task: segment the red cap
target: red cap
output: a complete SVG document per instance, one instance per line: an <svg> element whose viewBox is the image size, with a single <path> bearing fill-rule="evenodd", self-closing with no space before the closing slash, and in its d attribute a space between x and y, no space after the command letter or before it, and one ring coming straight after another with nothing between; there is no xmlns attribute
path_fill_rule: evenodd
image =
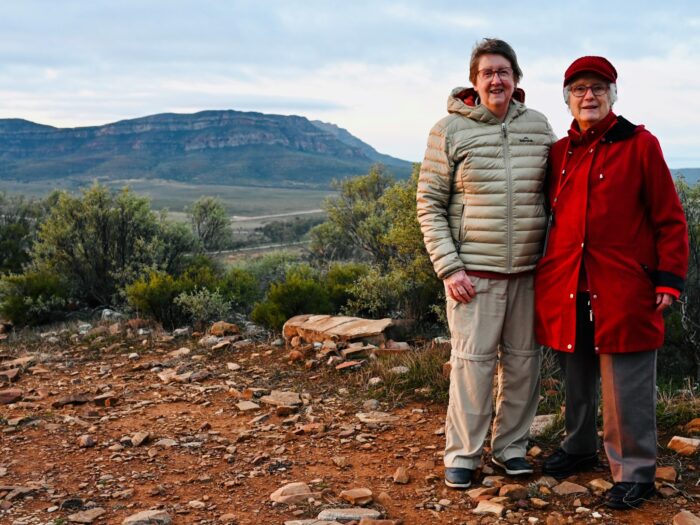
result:
<svg viewBox="0 0 700 525"><path fill-rule="evenodd" d="M585 56L577 59L569 66L564 75L564 86L568 85L576 75L587 72L596 74L612 83L616 83L617 76L617 72L613 65L608 60L603 57L597 56Z"/></svg>

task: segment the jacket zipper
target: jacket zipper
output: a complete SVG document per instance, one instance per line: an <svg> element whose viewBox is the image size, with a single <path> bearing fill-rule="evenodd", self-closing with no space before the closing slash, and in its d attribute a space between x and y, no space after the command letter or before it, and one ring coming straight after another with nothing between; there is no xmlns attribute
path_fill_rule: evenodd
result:
<svg viewBox="0 0 700 525"><path fill-rule="evenodd" d="M507 195L507 263L507 273L512 273L512 233L511 229L512 223L512 189L510 155L508 144L508 140L506 123L504 121L501 125L502 131L504 158L504 162L506 175Z"/></svg>

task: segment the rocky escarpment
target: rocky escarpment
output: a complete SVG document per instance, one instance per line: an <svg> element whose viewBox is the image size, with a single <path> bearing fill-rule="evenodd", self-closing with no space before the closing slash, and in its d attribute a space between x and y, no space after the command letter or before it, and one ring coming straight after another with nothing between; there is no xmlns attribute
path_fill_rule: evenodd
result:
<svg viewBox="0 0 700 525"><path fill-rule="evenodd" d="M98 126L75 128L54 128L19 119L0 119L0 178L20 180L39 180L65 177L106 178L140 177L197 181L205 183L327 183L330 179L363 173L374 162L384 162L400 176L408 174L410 163L381 154L343 129L333 125L310 121L304 117L274 115L228 110L224 111L205 111L194 114L160 114Z"/></svg>

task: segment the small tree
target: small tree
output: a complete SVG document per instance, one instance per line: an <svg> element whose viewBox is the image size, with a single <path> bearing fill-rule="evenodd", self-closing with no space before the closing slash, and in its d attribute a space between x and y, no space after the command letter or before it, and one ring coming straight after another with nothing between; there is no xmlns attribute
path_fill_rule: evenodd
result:
<svg viewBox="0 0 700 525"><path fill-rule="evenodd" d="M193 233L200 242L205 250L210 251L223 249L231 243L233 233L230 224L230 220L227 214L224 206L220 199L212 197L203 196L198 199L188 210Z"/></svg>

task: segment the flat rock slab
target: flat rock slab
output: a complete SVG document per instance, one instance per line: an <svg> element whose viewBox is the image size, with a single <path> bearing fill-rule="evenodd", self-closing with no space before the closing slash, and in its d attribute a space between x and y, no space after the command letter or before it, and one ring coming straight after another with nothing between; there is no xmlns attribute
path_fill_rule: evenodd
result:
<svg viewBox="0 0 700 525"><path fill-rule="evenodd" d="M263 403L275 406L294 407L302 405L302 400L299 394L295 392L289 391L272 390L269 395L261 397L260 400Z"/></svg>
<svg viewBox="0 0 700 525"><path fill-rule="evenodd" d="M0 390L0 405L14 403L22 399L23 391L19 389L8 389L6 390Z"/></svg>
<svg viewBox="0 0 700 525"><path fill-rule="evenodd" d="M480 500L476 508L472 512L478 515L488 515L486 514L494 515L499 517L502 516L505 511L505 507L499 503L496 503L489 500Z"/></svg>
<svg viewBox="0 0 700 525"><path fill-rule="evenodd" d="M172 518L166 511L160 510L146 510L132 515L126 518L122 523L122 525L168 525L172 522Z"/></svg>
<svg viewBox="0 0 700 525"><path fill-rule="evenodd" d="M78 405L85 404L91 400L85 395L77 394L73 395L65 396L54 401L51 405L54 408L60 408L67 405Z"/></svg>
<svg viewBox="0 0 700 525"><path fill-rule="evenodd" d="M688 511L684 510L674 516L673 520L672 525L700 525L700 517Z"/></svg>
<svg viewBox="0 0 700 525"><path fill-rule="evenodd" d="M555 422L557 418L557 414L546 414L544 415L539 415L535 416L530 428L529 432L530 436L536 437L540 436L546 432L551 425Z"/></svg>
<svg viewBox="0 0 700 525"><path fill-rule="evenodd" d="M283 525L344 525L338 521L334 521L322 520L310 519L312 520L297 520L285 521Z"/></svg>
<svg viewBox="0 0 700 525"><path fill-rule="evenodd" d="M322 315L303 315L293 317L286 322L283 328L284 337L288 341L297 336L308 342L322 342L327 340L340 341L350 341L364 339L381 342L385 340L385 331L396 325L394 320L388 318L377 320L366 319L354 317Z"/></svg>
<svg viewBox="0 0 700 525"><path fill-rule="evenodd" d="M320 494L312 492L309 486L303 482L294 482L281 487L271 494L270 499L275 502L286 504L296 504L305 503L309 498L316 497L320 497Z"/></svg>
<svg viewBox="0 0 700 525"><path fill-rule="evenodd" d="M24 356L10 361L0 362L0 369L5 369L18 368L25 369L32 365L36 364L36 356Z"/></svg>
<svg viewBox="0 0 700 525"><path fill-rule="evenodd" d="M700 439L697 439L679 436L674 436L668 443L667 447L681 455L691 456L700 450Z"/></svg>
<svg viewBox="0 0 700 525"><path fill-rule="evenodd" d="M352 521L358 521L364 518L378 519L382 516L379 512L373 509L357 508L334 508L332 509L325 509L318 515L318 519L332 521L334 520L343 522Z"/></svg>
<svg viewBox="0 0 700 525"><path fill-rule="evenodd" d="M356 416L362 423L369 424L390 424L396 422L400 418L385 412L375 411L371 411L369 412L361 412L356 414Z"/></svg>
<svg viewBox="0 0 700 525"><path fill-rule="evenodd" d="M589 493L588 489L582 486L571 482L565 481L553 487L552 490L557 494L562 496L567 495Z"/></svg>
<svg viewBox="0 0 700 525"><path fill-rule="evenodd" d="M260 408L261 407L257 404L251 401L243 400L244 401L239 401L236 405L237 408L241 411L247 411L256 410Z"/></svg>
<svg viewBox="0 0 700 525"><path fill-rule="evenodd" d="M103 515L106 512L103 508L98 507L72 514L67 517L67 520L72 523L90 524L96 519Z"/></svg>

